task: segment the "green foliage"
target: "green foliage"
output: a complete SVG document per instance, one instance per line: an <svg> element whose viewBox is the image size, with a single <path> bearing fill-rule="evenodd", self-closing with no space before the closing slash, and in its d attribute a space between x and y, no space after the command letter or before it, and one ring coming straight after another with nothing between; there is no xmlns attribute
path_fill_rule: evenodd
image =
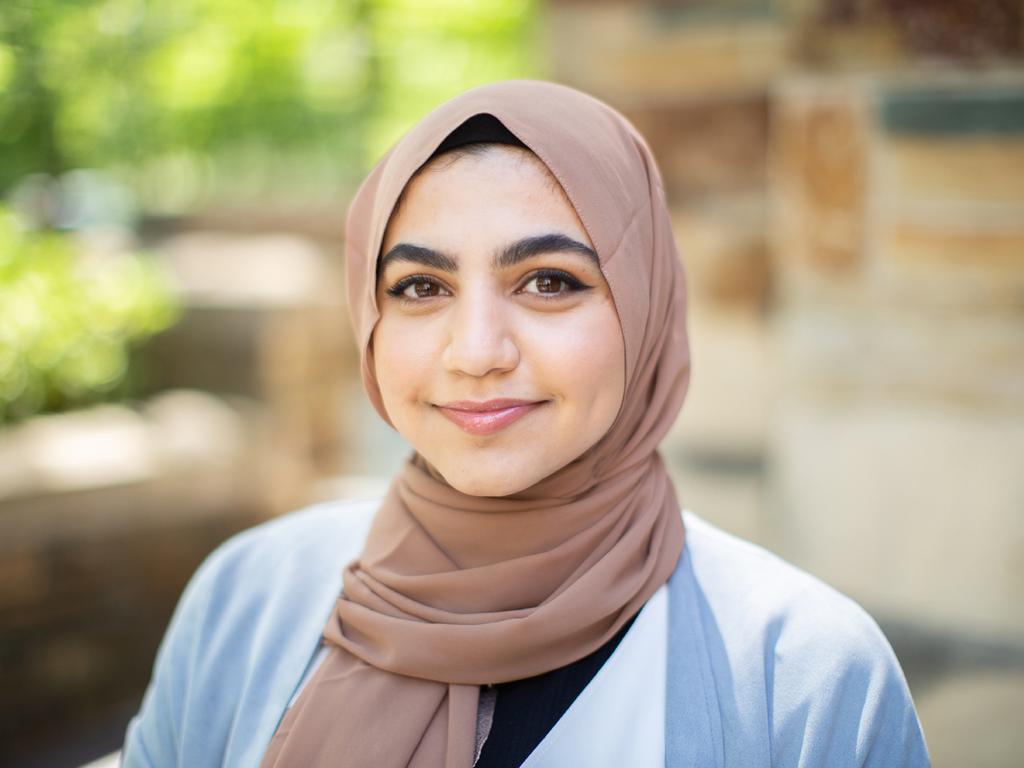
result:
<svg viewBox="0 0 1024 768"><path fill-rule="evenodd" d="M472 85L497 78L535 76L532 36L536 0L4 0L0 5L0 195L29 172L55 176L76 167L111 169L138 194L143 210L175 214L214 199L277 196L325 197L356 180L397 135L441 99Z"/></svg>
<svg viewBox="0 0 1024 768"><path fill-rule="evenodd" d="M132 345L173 324L180 309L169 281L152 260L137 254L89 259L76 250L66 234L30 232L11 214L0 207L0 425L40 412L62 410L124 393Z"/></svg>
<svg viewBox="0 0 1024 768"><path fill-rule="evenodd" d="M536 2L523 0L391 0L371 3L368 31L372 48L376 53L379 87L372 112L368 117L369 128L365 155L374 160L406 131L417 119L443 101L471 86L505 78L542 77L536 42Z"/></svg>

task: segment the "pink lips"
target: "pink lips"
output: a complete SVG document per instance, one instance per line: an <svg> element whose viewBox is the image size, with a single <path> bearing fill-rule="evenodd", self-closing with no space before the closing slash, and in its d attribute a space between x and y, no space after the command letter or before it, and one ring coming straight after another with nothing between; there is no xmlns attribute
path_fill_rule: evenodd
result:
<svg viewBox="0 0 1024 768"><path fill-rule="evenodd" d="M495 399L483 402L463 401L452 402L437 406L441 413L466 432L476 435L486 435L491 434L511 424L543 404L543 402L511 399Z"/></svg>

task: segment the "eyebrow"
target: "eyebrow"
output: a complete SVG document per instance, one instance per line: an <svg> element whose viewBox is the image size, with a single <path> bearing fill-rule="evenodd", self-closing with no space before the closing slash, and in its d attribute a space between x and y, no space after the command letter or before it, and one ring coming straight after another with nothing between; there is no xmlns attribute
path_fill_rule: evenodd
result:
<svg viewBox="0 0 1024 768"><path fill-rule="evenodd" d="M532 257L546 253L561 252L573 252L583 254L596 265L600 266L598 255L595 251L586 245L564 234L547 234L523 238L510 244L495 254L492 260L492 266L499 269L509 268ZM411 262L448 272L458 272L458 259L452 256L426 247L405 243L399 243L392 247L378 262L377 276L381 275L392 262Z"/></svg>

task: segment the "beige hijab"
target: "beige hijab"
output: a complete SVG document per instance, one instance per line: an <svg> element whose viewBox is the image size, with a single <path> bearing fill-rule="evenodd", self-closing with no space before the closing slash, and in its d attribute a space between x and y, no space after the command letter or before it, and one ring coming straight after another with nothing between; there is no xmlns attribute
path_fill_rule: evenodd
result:
<svg viewBox="0 0 1024 768"><path fill-rule="evenodd" d="M343 590L323 632L331 650L280 724L262 766L350 766L362 768L469 768L473 763L479 686L533 676L573 662L605 644L670 576L683 549L684 533L679 504L656 447L674 421L686 393L690 372L684 275L671 231L660 176L647 143L624 117L601 102L566 85L516 79L477 87L436 108L387 152L360 187L348 212L346 250L349 305L361 354L364 385L378 413L388 421L375 377L370 337L379 312L375 300L375 266L388 218L405 183L449 133L475 114L491 113L538 156L562 184L595 246L621 321L626 357L626 390L621 408L610 430L582 456L528 489L508 497L472 497L454 489L416 454L395 478L374 519L361 556L343 568Z"/></svg>

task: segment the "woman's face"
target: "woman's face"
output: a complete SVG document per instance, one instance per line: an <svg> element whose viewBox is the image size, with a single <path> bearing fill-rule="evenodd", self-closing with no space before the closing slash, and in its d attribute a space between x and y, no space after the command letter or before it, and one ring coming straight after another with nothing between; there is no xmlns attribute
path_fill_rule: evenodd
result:
<svg viewBox="0 0 1024 768"><path fill-rule="evenodd" d="M481 154L438 158L407 184L402 203L389 222L382 245L377 294L380 317L372 337L376 374L386 411L397 430L455 489L477 496L505 496L529 487L579 457L605 433L616 417L624 393L625 361L621 330L613 300L584 227L561 187L540 160L524 149L498 145Z"/></svg>

